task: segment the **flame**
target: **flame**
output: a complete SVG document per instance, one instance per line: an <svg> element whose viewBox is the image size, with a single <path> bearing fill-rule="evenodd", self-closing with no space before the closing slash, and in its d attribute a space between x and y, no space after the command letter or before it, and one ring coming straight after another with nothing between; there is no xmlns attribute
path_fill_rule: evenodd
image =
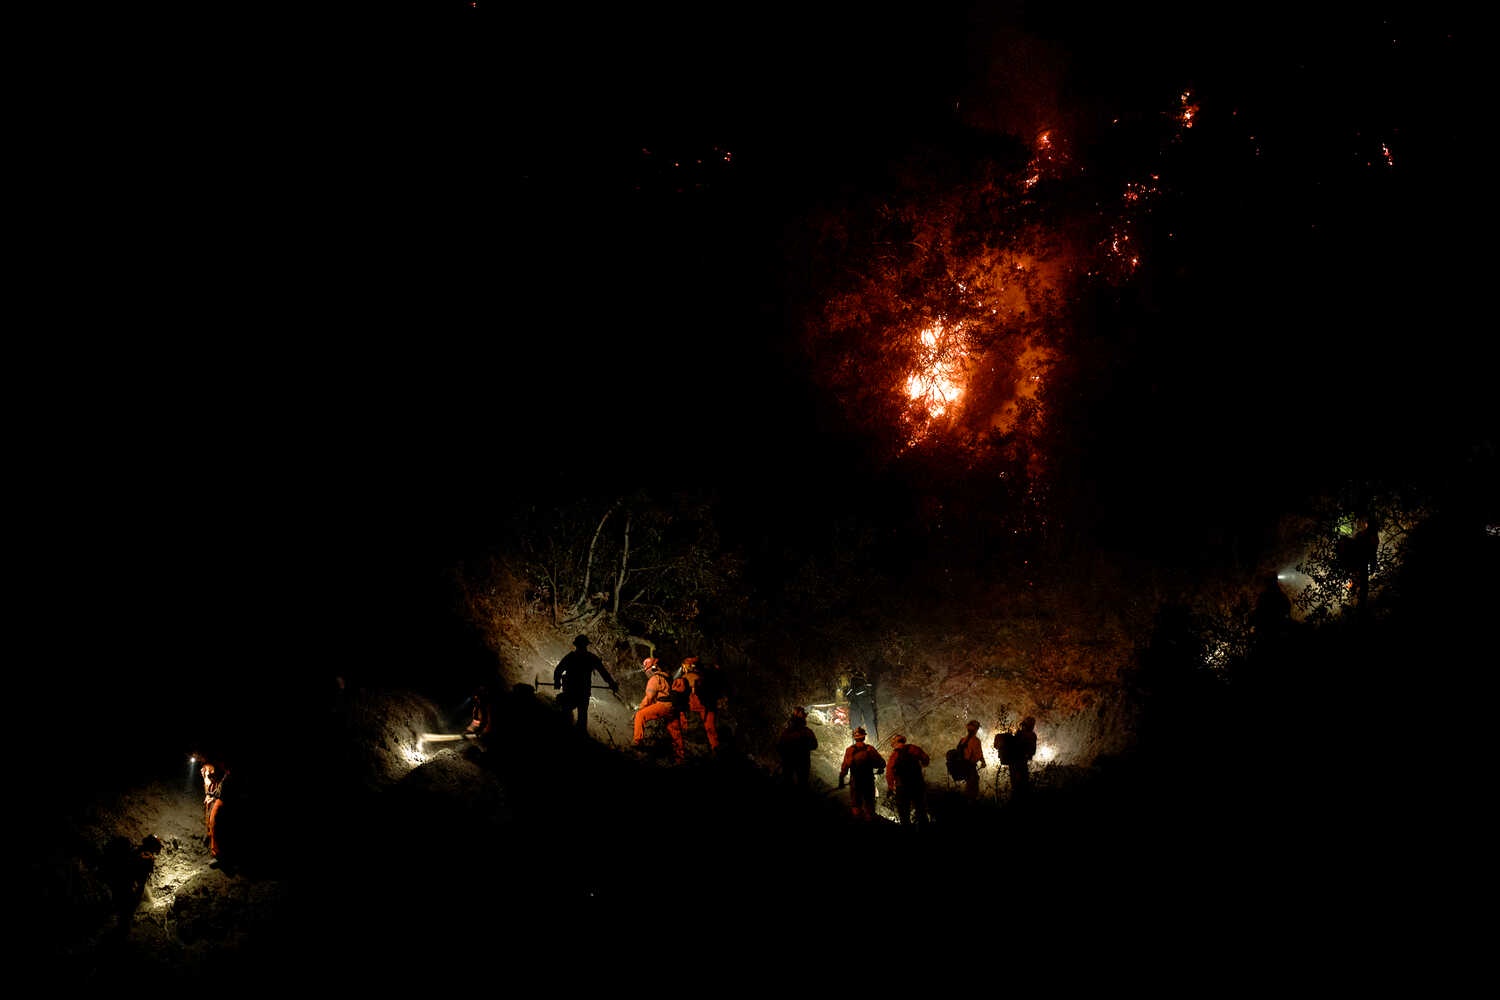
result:
<svg viewBox="0 0 1500 1000"><path fill-rule="evenodd" d="M963 364L967 356L960 331L945 329L940 321L925 328L920 335L920 346L914 367L907 375L906 392L917 408L925 412L925 419L930 420L942 415L961 398L964 392L963 377Z"/></svg>
<svg viewBox="0 0 1500 1000"><path fill-rule="evenodd" d="M1195 118L1200 109L1198 104L1193 99L1192 91L1184 91L1180 96L1180 110L1178 116L1178 120L1182 125L1184 129L1192 129Z"/></svg>
<svg viewBox="0 0 1500 1000"><path fill-rule="evenodd" d="M1069 159L1065 150L1055 137L1052 129L1044 129L1035 136L1033 154L1027 166L1026 175L1022 181L1023 188L1029 190L1041 181L1044 176L1060 176Z"/></svg>

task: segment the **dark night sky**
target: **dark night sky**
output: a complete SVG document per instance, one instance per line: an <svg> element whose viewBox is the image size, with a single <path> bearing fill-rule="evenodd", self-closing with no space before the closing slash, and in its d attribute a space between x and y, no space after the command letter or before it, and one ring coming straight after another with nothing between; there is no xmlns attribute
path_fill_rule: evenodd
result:
<svg viewBox="0 0 1500 1000"><path fill-rule="evenodd" d="M785 12L565 15L446 4L397 15L356 9L285 24L236 8L189 26L151 23L138 12L38 29L57 56L47 80L66 110L41 119L35 160L49 218L33 245L39 279L53 295L46 344L26 369L40 388L33 497L47 529L31 536L45 563L31 597L71 664L97 664L106 690L128 691L132 668L254 677L262 670L416 645L432 611L397 621L448 558L470 546L495 507L629 470L654 484L719 482L774 498L844 459L809 427L815 402L788 361L779 240L799 212L941 119L1018 15L1011 4L900 20ZM1213 159L1201 166L1201 247L1242 264L1289 247L1289 279L1258 302L1223 301L1240 287L1210 268L1193 301L1166 316L1180 335L1247 310L1299 341L1310 310L1343 349L1415 327L1424 349L1373 343L1376 403L1410 450L1453 413L1471 415L1485 375L1456 329L1475 292L1479 179L1468 141L1479 75L1467 26L1426 4L1396 18L1299 15L1298 23L1204 23L1194 9L1105 7L1089 18L1034 11L1016 59L1063 51L1059 104L1158 113L1185 82L1212 108L1258 121L1277 165L1249 201L1273 214L1262 231L1236 247L1212 223L1246 192L1214 189ZM640 148L698 150L709 143L735 150L738 188L710 210L631 198ZM1336 159L1386 116L1400 128L1404 193L1396 220L1362 219ZM1346 256L1373 239L1391 240L1386 272L1370 278ZM1286 230L1321 212L1333 234L1325 244ZM1236 369L1236 357L1201 337L1194 360ZM1326 267L1339 302L1304 301Z"/></svg>

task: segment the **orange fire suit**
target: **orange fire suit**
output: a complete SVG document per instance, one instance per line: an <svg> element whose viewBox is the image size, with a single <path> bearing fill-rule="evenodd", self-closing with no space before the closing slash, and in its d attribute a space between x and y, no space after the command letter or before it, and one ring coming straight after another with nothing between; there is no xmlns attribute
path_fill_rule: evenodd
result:
<svg viewBox="0 0 1500 1000"><path fill-rule="evenodd" d="M205 793L204 800L205 820L211 855L216 858L220 857L219 816L222 803L223 782L228 773L226 768L206 763L201 768Z"/></svg>
<svg viewBox="0 0 1500 1000"><path fill-rule="evenodd" d="M982 744L976 733L971 732L963 738L964 758L969 765L966 772L963 791L963 796L971 802L978 800L980 789L978 770L987 767Z"/></svg>
<svg viewBox="0 0 1500 1000"><path fill-rule="evenodd" d="M494 707L489 693L483 690L475 693L473 697L473 707L471 719L464 733L479 737L486 740L492 735L494 719Z"/></svg>
<svg viewBox="0 0 1500 1000"><path fill-rule="evenodd" d="M668 732L672 740L676 757L680 760L686 756L681 716L675 711L670 698L670 679L664 671L656 671L648 678L645 693L634 716L633 735L633 744L639 746L644 740L646 723L656 719L666 719Z"/></svg>
<svg viewBox="0 0 1500 1000"><path fill-rule="evenodd" d="M924 769L930 765L930 757L922 747L914 744L898 743L891 753L886 771L887 788L891 792L894 806L900 824L906 825L912 821L914 812L917 826L925 826L930 818L927 803L927 796Z"/></svg>
<svg viewBox="0 0 1500 1000"><path fill-rule="evenodd" d="M873 747L866 744L862 735L857 735L856 742L846 748L839 775L839 788L843 787L848 777L850 788L850 806L852 815L858 820L871 821L875 820L875 774L884 774L886 762L882 755Z"/></svg>
<svg viewBox="0 0 1500 1000"><path fill-rule="evenodd" d="M699 696L699 686L702 681L702 673L695 663L685 673L691 692L689 703L690 710L698 714L702 721L707 739L711 750L719 750L719 739L717 724L718 708L716 699L707 702Z"/></svg>

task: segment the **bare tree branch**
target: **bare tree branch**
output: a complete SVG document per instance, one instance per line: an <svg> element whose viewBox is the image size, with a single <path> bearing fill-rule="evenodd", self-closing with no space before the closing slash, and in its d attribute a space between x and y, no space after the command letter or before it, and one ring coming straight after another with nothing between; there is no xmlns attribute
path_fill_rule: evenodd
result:
<svg viewBox="0 0 1500 1000"><path fill-rule="evenodd" d="M583 584L574 608L575 612L587 602L591 593L590 583L595 551L607 522L614 512L623 502L617 499L603 515L597 524L589 545L588 552L583 571Z"/></svg>

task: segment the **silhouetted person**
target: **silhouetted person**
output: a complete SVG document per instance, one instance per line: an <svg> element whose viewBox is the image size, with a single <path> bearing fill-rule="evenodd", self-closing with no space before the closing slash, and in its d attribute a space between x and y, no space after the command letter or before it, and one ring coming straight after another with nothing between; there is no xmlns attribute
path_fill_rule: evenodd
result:
<svg viewBox="0 0 1500 1000"><path fill-rule="evenodd" d="M1013 802L1023 802L1028 799L1032 788L1029 772L1030 761L1035 757L1037 746L1035 728L1036 720L1028 715L1023 719L1015 732L1006 739L998 741L1002 762L1009 772Z"/></svg>
<svg viewBox="0 0 1500 1000"><path fill-rule="evenodd" d="M111 891L111 902L116 918L115 931L122 937L128 935L135 912L139 905L154 868L157 856L163 848L162 842L154 835L147 835L137 846L121 835L112 838L105 847L101 863L101 875Z"/></svg>
<svg viewBox="0 0 1500 1000"><path fill-rule="evenodd" d="M838 781L838 788L842 789L848 779L851 790L850 805L852 815L857 819L872 822L875 818L875 774L884 773L886 761L876 749L866 743L867 731L862 727L856 727L852 733L854 742L845 750Z"/></svg>
<svg viewBox="0 0 1500 1000"><path fill-rule="evenodd" d="M503 700L497 704L497 731L490 741L491 751L483 754L486 765L509 775L523 791L532 791L545 782L541 775L550 774L550 768L564 743L571 743L573 725L565 716L537 696L534 685L518 682Z"/></svg>
<svg viewBox="0 0 1500 1000"><path fill-rule="evenodd" d="M508 697L499 704L498 722L502 734L527 746L537 741L553 742L567 731L568 725L564 718L537 697L535 686L525 683L517 683L513 687Z"/></svg>
<svg viewBox="0 0 1500 1000"><path fill-rule="evenodd" d="M618 685L599 657L588 650L590 639L585 635L579 635L573 640L574 649L561 658L554 671L553 684L561 691L558 701L570 715L575 712L574 724L580 733L587 734L587 719L593 675L597 672L612 692L618 692Z"/></svg>
<svg viewBox="0 0 1500 1000"><path fill-rule="evenodd" d="M966 725L966 735L958 742L957 747L962 753L963 767L962 775L963 783L963 797L970 803L976 802L979 796L979 770L987 766L981 741L977 734L981 724L976 720L970 720Z"/></svg>
<svg viewBox="0 0 1500 1000"><path fill-rule="evenodd" d="M718 752L722 749L721 730L729 700L729 681L718 662L699 663L697 683L693 687L693 696L701 706L701 718L712 750Z"/></svg>
<svg viewBox="0 0 1500 1000"><path fill-rule="evenodd" d="M930 757L921 746L908 743L904 735L898 734L892 737L893 748L886 767L887 786L893 797L893 803L900 824L904 826L911 823L915 813L915 826L925 828L930 820L924 770L930 764Z"/></svg>
<svg viewBox="0 0 1500 1000"><path fill-rule="evenodd" d="M805 790L810 787L811 754L819 745L816 736L808 726L806 709L798 705L792 712L787 724L778 737L775 748L781 763L780 779L787 787Z"/></svg>
<svg viewBox="0 0 1500 1000"><path fill-rule="evenodd" d="M1251 616L1252 639L1253 649L1260 654L1275 648L1289 635L1292 623L1292 603L1281 587L1276 575L1272 573L1266 575Z"/></svg>
<svg viewBox="0 0 1500 1000"><path fill-rule="evenodd" d="M876 700L874 683L863 670L855 670L851 676L849 685L844 693L849 703L849 722L852 727L864 727L868 733L878 734L876 715Z"/></svg>
<svg viewBox="0 0 1500 1000"><path fill-rule="evenodd" d="M1367 607L1370 577L1376 572L1378 557L1378 530L1369 517L1361 517L1357 524L1357 530L1348 543L1347 568L1351 574L1357 606L1363 612Z"/></svg>

